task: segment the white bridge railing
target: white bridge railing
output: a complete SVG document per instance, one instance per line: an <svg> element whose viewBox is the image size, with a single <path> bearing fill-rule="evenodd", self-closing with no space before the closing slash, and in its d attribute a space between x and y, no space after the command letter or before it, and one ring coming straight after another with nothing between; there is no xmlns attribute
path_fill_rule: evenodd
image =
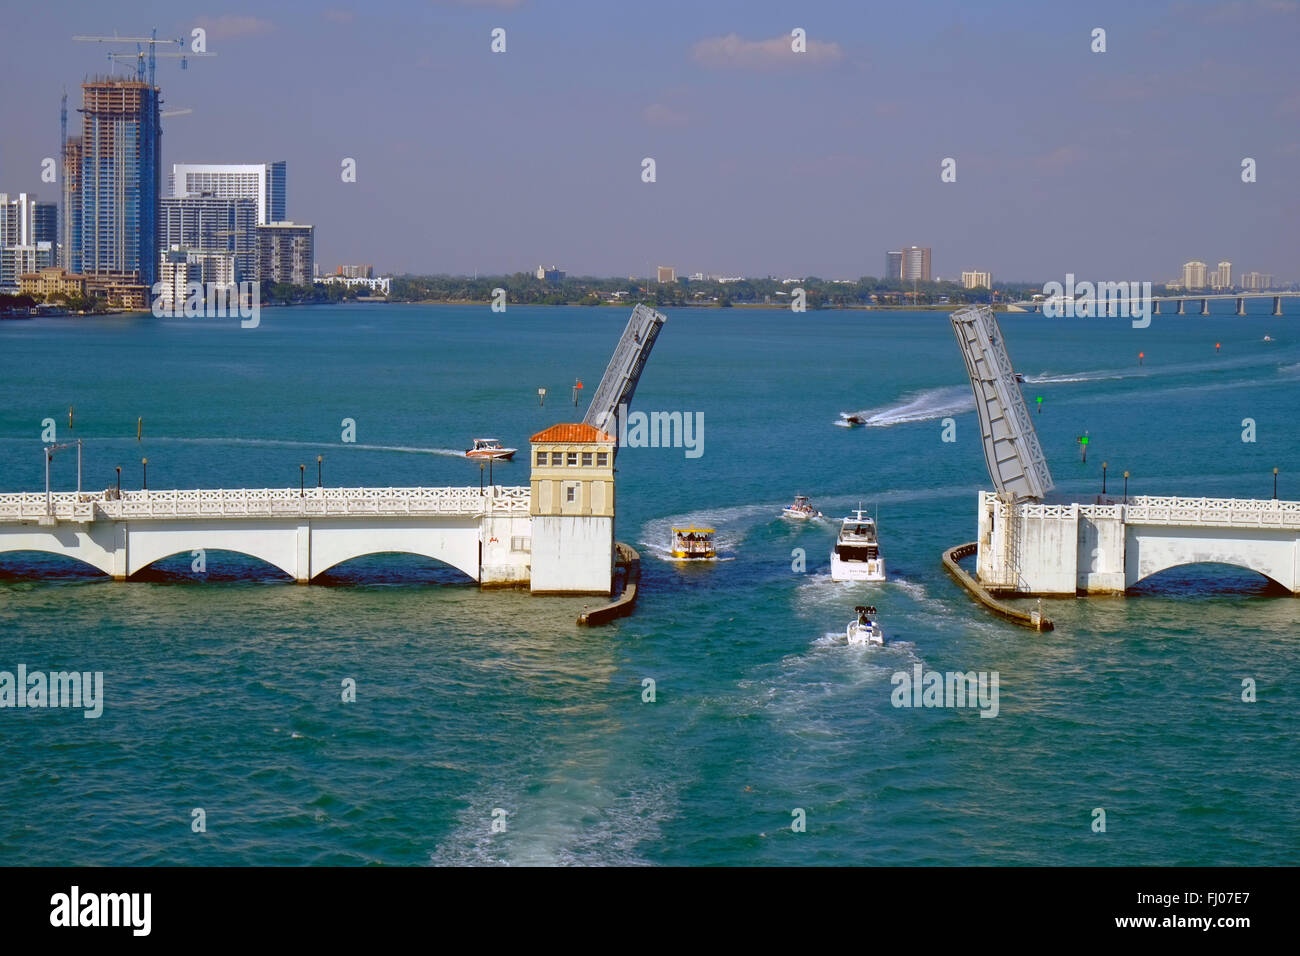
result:
<svg viewBox="0 0 1300 956"><path fill-rule="evenodd" d="M51 518L61 521L83 522L137 518L174 519L203 517L232 518L254 517L443 516L479 517L485 515L528 516L530 501L530 488L494 486L480 490L472 487L412 488L308 488L301 492L291 489L146 490L90 493L60 492L47 496L43 493L0 493L0 522L30 521Z"/></svg>
<svg viewBox="0 0 1300 956"><path fill-rule="evenodd" d="M1108 495L1101 504L1041 504L1022 502L1014 507L1018 517L1059 518L1067 517L1072 508L1077 507L1079 514L1091 518L1121 519L1127 524L1198 527L1238 527L1284 529L1300 529L1300 501L1285 501L1270 499L1201 498L1165 496L1130 496L1126 505L1122 500ZM998 501L997 512L1003 521L1007 517L1007 504Z"/></svg>

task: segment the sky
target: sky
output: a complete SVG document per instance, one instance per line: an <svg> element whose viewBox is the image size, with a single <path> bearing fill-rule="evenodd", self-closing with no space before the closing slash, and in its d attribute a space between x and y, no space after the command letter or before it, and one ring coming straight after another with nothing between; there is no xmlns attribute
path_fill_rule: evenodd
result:
<svg viewBox="0 0 1300 956"><path fill-rule="evenodd" d="M41 159L58 154L59 95L66 88L74 112L84 78L108 70L106 45L73 41L73 35L186 37L202 26L211 58L158 61L164 109L193 111L163 119L164 188L171 162L288 162L288 218L316 226L316 258L324 272L342 263L373 263L378 273L498 274L555 265L572 275L647 276L659 264L687 274L844 278L883 274L886 251L908 245L931 246L934 275L956 279L964 269L990 270L998 281L1167 281L1192 258L1300 280L1300 3L1295 0L1156 0L1086 3L911 0L891 3L749 0L330 0L247 3L4 1L7 80L0 98L0 191L57 199L58 186L40 182ZM941 163L955 159L956 182L941 182ZM790 51L794 29L805 30L806 51ZM1256 182L1241 181L1245 158L1255 160ZM1092 52L1095 28L1105 29L1106 52ZM345 157L356 160L356 182L341 177ZM505 53L490 49L496 28L505 30ZM645 158L655 161L655 182L642 181Z"/></svg>

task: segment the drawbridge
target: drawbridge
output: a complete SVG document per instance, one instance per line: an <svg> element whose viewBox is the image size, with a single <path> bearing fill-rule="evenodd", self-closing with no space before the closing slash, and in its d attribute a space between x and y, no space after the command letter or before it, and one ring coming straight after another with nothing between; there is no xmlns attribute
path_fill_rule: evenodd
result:
<svg viewBox="0 0 1300 956"><path fill-rule="evenodd" d="M591 425L618 437L618 408L630 403L655 341L666 319L664 315L643 304L638 304L634 309L583 420L584 424Z"/></svg>
<svg viewBox="0 0 1300 956"><path fill-rule="evenodd" d="M953 313L951 322L964 359L973 390L977 415L979 419L984 453L992 482L1000 495L1010 495L1012 500L1029 499L1041 502L1054 484L996 319L990 307L980 305Z"/></svg>

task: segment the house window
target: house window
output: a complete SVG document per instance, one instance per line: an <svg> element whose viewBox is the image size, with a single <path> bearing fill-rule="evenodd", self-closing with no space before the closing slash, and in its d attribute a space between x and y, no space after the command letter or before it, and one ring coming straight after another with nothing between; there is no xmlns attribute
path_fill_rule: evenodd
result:
<svg viewBox="0 0 1300 956"><path fill-rule="evenodd" d="M563 456L561 452L552 452L551 459L551 465L557 467L563 465Z"/></svg>
<svg viewBox="0 0 1300 956"><path fill-rule="evenodd" d="M608 461L608 452L598 452L596 456L596 462L598 467L607 467Z"/></svg>
<svg viewBox="0 0 1300 956"><path fill-rule="evenodd" d="M539 466L545 466L548 461L548 453L544 451L538 451L536 454L536 464Z"/></svg>
<svg viewBox="0 0 1300 956"><path fill-rule="evenodd" d="M578 466L578 452L568 452L567 455L568 460L567 462L568 466Z"/></svg>
<svg viewBox="0 0 1300 956"><path fill-rule="evenodd" d="M511 551L518 552L530 552L531 541L530 537L524 536L513 536L511 539Z"/></svg>
<svg viewBox="0 0 1300 956"><path fill-rule="evenodd" d="M593 453L589 452L582 452L582 466L587 467L591 467L593 460Z"/></svg>
<svg viewBox="0 0 1300 956"><path fill-rule="evenodd" d="M566 487L566 503L572 503L576 502L576 497L577 489L576 485L570 485Z"/></svg>

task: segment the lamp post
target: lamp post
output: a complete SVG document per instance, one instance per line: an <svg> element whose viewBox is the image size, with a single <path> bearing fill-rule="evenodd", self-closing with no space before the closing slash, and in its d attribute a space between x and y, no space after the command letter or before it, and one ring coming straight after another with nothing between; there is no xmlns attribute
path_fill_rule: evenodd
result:
<svg viewBox="0 0 1300 956"><path fill-rule="evenodd" d="M300 464L300 497L305 496L305 464Z"/></svg>
<svg viewBox="0 0 1300 956"><path fill-rule="evenodd" d="M1103 483L1102 494L1104 495L1106 492L1106 479L1108 463L1103 461L1102 465L1103 479Z"/></svg>
<svg viewBox="0 0 1300 956"><path fill-rule="evenodd" d="M480 459L480 490L482 495L484 488L484 480L483 476L484 470L484 462Z"/></svg>
<svg viewBox="0 0 1300 956"><path fill-rule="evenodd" d="M488 473L489 477L488 482L489 486L494 486L493 473L493 464L495 459L492 457L488 457Z"/></svg>
<svg viewBox="0 0 1300 956"><path fill-rule="evenodd" d="M146 457L141 459L142 467L142 490L147 490L147 467L148 459Z"/></svg>
<svg viewBox="0 0 1300 956"><path fill-rule="evenodd" d="M1126 470L1124 473L1124 503L1127 504L1127 486L1130 473Z"/></svg>
<svg viewBox="0 0 1300 956"><path fill-rule="evenodd" d="M1274 500L1277 500L1278 496L1277 486L1279 469L1275 466L1273 469L1273 482L1274 480L1273 496Z"/></svg>
<svg viewBox="0 0 1300 956"><path fill-rule="evenodd" d="M120 499L121 492L120 489L120 484L121 466L116 466L116 493L118 498Z"/></svg>
<svg viewBox="0 0 1300 956"><path fill-rule="evenodd" d="M323 455L317 455L318 473L318 489L323 488Z"/></svg>

